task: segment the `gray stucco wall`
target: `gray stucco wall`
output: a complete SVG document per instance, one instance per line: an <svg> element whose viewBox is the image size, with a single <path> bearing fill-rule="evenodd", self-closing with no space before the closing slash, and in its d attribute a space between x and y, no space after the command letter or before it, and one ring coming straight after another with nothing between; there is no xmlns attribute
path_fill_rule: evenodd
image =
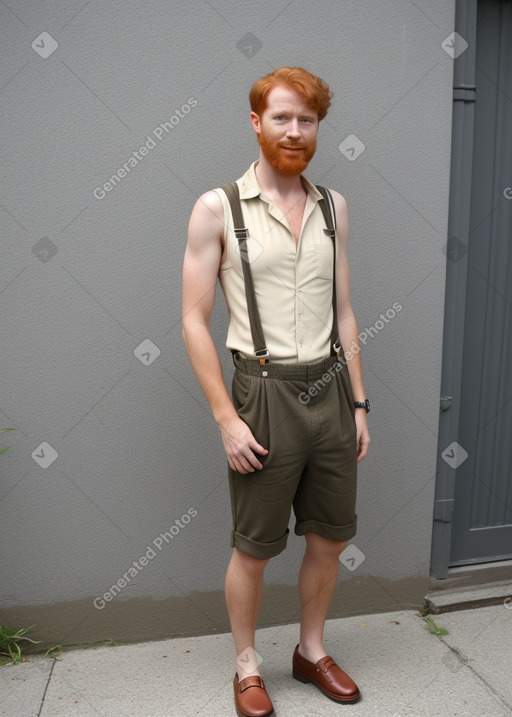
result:
<svg viewBox="0 0 512 717"><path fill-rule="evenodd" d="M104 639L135 639L228 629L222 593L229 550L230 515L225 459L220 436L189 365L181 336L181 270L189 214L198 194L240 176L257 155L257 144L249 124L247 94L252 82L279 65L302 65L323 77L335 92L332 109L321 125L318 150L306 176L346 195L350 222L349 252L353 304L361 331L375 327L363 350L364 379L372 402L370 454L359 468L358 531L353 543L366 559L342 569L333 615L418 605L428 585L438 417L450 155L452 59L440 45L454 27L454 1L437 0L419 5L408 0L348 2L179 2L42 4L27 1L0 8L3 31L1 74L3 186L2 196L1 327L1 426L17 428L0 439L12 449L0 457L1 598L3 622L35 624L34 637L63 644ZM263 624L298 619L294 588L304 540L291 534L287 550L269 564ZM233 368L225 344L227 317L220 289L211 327L229 382ZM97 191L147 142L148 149L110 192ZM92 604L131 569L129 582L100 610ZM356 159L345 157L338 145L354 134L366 147ZM397 303L403 308L385 323L378 317ZM138 562L151 547L146 566Z"/></svg>

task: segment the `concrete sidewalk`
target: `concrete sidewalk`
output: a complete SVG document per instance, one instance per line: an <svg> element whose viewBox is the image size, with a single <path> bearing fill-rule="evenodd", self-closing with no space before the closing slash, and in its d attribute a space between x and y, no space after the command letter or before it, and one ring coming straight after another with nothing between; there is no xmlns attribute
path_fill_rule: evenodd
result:
<svg viewBox="0 0 512 717"><path fill-rule="evenodd" d="M439 637L430 633L424 620L411 610L332 620L326 626L326 649L359 685L363 698L355 705L340 705L329 700L312 685L305 685L293 679L291 673L291 658L298 634L298 624L259 629L256 649L263 659L261 671L274 704L276 717L329 717L350 713L351 717L510 717L512 713L511 649L512 641L512 608L508 601L500 605L435 615L436 624L447 629L449 634ZM0 715L7 717L68 717L72 716L131 717L208 717L236 717L231 686L234 673L231 635L183 638L124 646L70 650L58 661L40 656L31 657L29 662L0 667Z"/></svg>

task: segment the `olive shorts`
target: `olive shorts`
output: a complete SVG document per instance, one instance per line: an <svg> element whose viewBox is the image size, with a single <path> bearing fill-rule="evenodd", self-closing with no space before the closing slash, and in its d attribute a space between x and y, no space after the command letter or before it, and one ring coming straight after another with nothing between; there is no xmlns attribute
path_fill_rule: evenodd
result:
<svg viewBox="0 0 512 717"><path fill-rule="evenodd" d="M355 512L357 473L357 447L353 400L348 369L337 357L330 357L313 364L261 364L234 354L235 369L232 385L232 399L238 414L249 426L256 440L269 451L267 455L256 454L264 468L243 475L228 467L233 526L230 545L258 559L268 559L285 550L289 531L288 527L292 506L296 517L295 534L313 533L337 541L346 541L356 535L357 517Z"/></svg>

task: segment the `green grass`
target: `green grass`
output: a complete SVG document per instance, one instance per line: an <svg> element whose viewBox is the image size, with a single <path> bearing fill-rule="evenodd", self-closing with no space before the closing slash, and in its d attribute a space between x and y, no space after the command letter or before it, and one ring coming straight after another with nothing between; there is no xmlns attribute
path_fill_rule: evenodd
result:
<svg viewBox="0 0 512 717"><path fill-rule="evenodd" d="M0 664L5 664L12 663L17 664L22 661L22 649L20 643L22 641L27 641L33 643L39 642L26 636L27 632L35 626L33 625L23 629L16 630L0 625L0 657Z"/></svg>

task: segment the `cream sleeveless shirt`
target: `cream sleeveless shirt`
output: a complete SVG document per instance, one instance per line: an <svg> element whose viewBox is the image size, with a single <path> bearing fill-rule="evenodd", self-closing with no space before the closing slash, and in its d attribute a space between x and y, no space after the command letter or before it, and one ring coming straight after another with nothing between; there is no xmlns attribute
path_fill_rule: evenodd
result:
<svg viewBox="0 0 512 717"><path fill-rule="evenodd" d="M264 336L270 353L269 360L282 363L311 363L329 356L332 324L332 292L333 252L332 241L324 232L325 224L321 207L316 204L323 196L305 176L301 176L307 195L299 241L297 246L284 214L260 191L255 172L256 160L238 181L243 214L249 233L247 249ZM250 329L241 259L228 200L223 190L216 188L224 206L225 245L218 274L229 312L229 324L226 345L230 350L240 352L245 358L254 358L254 347Z"/></svg>

